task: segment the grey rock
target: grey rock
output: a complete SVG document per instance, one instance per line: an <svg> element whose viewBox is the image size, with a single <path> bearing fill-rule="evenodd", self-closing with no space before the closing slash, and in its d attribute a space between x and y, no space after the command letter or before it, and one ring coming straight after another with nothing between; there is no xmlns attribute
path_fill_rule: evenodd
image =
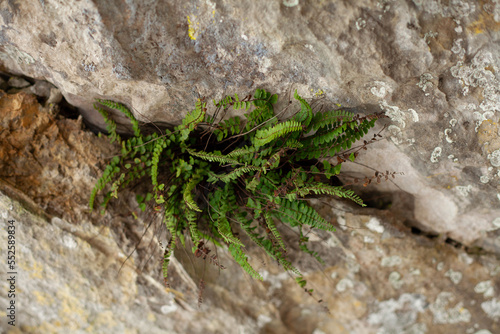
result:
<svg viewBox="0 0 500 334"><path fill-rule="evenodd" d="M31 85L28 81L22 78L18 77L10 77L8 81L8 86L15 88L23 88L27 87Z"/></svg>
<svg viewBox="0 0 500 334"><path fill-rule="evenodd" d="M182 1L161 4L155 1L80 1L56 7L55 3L30 0L17 3L5 2L0 3L1 35L6 42L0 51L0 63L12 71L37 78L44 78L59 88L68 102L78 107L87 121L101 128L105 127L101 117L91 108L95 97L117 100L128 105L140 121L178 123L199 97L217 98L234 93L245 95L257 88L266 88L285 96L295 89L308 98L321 94L332 108L335 102L356 110L383 110L390 120L384 133L388 141L376 144L359 161L380 171L390 170L405 173L393 182L378 187L378 191L401 191L413 198L411 213L406 214L415 226L471 246L493 245L499 232L492 229L492 223L500 214L500 146L493 151L491 142L500 142L498 131L482 136L481 125L485 122L498 124L500 105L500 32L498 18L499 4L495 1L483 6L472 0L441 2L432 0L416 1L307 2L297 1L199 1L188 5ZM345 171L371 177L372 170L345 164ZM500 248L491 246L487 249L500 254Z"/></svg>
<svg viewBox="0 0 500 334"><path fill-rule="evenodd" d="M121 192L118 200L112 200L105 215L88 212L88 198L92 187L102 173L104 162L120 150L119 146L82 129L82 118L75 120L53 117L51 106L41 106L35 96L21 93L0 95L0 171L0 245L9 245L9 221L14 221L16 256L16 297L9 296L10 282L6 279L0 280L0 304L8 306L13 299L16 304L17 325L25 333L125 333L267 333L474 333L480 329L497 334L500 308L498 285L500 262L493 254L472 254L446 243L444 239L413 235L401 219L400 208L396 210L363 208L333 199L316 199L311 202L324 218L338 228L336 232L304 231L310 239L309 248L319 254L326 264L321 265L292 245L298 234L296 229L282 228L283 240L290 240L287 254L314 290L313 298L297 286L293 275L286 273L260 249L250 242L245 249L252 264L263 276L264 282L253 280L242 271L223 247L209 246L226 269L222 270L190 252L191 244L187 237L187 250L176 249L170 263L167 289L163 284L161 269L162 249L158 242L166 243L167 236L162 233L162 217L152 212L141 213L135 194L129 191ZM404 197L401 192L377 194L378 199ZM198 305L200 279L205 282L202 305ZM13 328L5 320L0 323L0 332L7 332Z"/></svg>

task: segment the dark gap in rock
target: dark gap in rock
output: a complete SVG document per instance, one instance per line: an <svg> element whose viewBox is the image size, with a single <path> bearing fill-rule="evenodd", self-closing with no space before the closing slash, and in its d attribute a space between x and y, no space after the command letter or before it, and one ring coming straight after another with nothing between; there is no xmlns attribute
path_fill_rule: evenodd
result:
<svg viewBox="0 0 500 334"><path fill-rule="evenodd" d="M455 240L448 237L447 239L446 237L445 243L449 244L456 248L462 248L463 246L463 244L458 241Z"/></svg>
<svg viewBox="0 0 500 334"><path fill-rule="evenodd" d="M67 102L64 96L59 104L60 110L59 115L65 118L72 119L76 119L78 118L80 114L77 109L77 108Z"/></svg>
<svg viewBox="0 0 500 334"><path fill-rule="evenodd" d="M415 235L422 236L423 236L429 239L433 240L437 238L438 238L439 235L423 231L417 227L415 226L410 226L411 233ZM406 226L406 221L405 224Z"/></svg>

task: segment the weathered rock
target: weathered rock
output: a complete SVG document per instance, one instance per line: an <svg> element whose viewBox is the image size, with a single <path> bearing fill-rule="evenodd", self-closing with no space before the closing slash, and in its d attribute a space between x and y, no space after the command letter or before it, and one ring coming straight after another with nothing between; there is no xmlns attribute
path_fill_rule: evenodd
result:
<svg viewBox="0 0 500 334"><path fill-rule="evenodd" d="M379 187L384 191L401 191L412 196L412 223L424 230L445 235L462 243L484 247L500 254L493 220L500 216L500 156L498 131L479 129L484 122L498 123L499 98L500 30L498 1L402 1L356 2L246 1L202 1L161 4L154 1L81 1L61 6L49 1L1 2L0 63L11 71L49 81L59 88L67 100L78 107L90 123L104 128L101 117L91 109L95 97L113 98L129 105L140 120L177 123L198 97L218 98L227 92L245 94L260 86L286 95L294 88L304 95L327 95L330 100L361 111L384 110L391 120L385 133L390 142L373 145L371 152L359 161L381 171L392 170L406 174L395 181L399 188L390 185ZM372 174L370 170L345 165L346 169L365 175ZM486 140L481 131L490 131Z"/></svg>
<svg viewBox="0 0 500 334"><path fill-rule="evenodd" d="M27 87L31 85L28 81L22 78L13 76L15 77L11 77L8 81L8 85L15 88L23 88Z"/></svg>
<svg viewBox="0 0 500 334"><path fill-rule="evenodd" d="M161 4L156 1L79 1L64 5L51 1L24 0L0 2L0 69L48 81L59 88L67 100L78 107L89 122L103 128L102 119L91 109L94 97L111 98L128 104L140 120L177 123L198 97L214 98L233 93L245 94L261 87L289 96L293 89L306 96L327 96L329 104L340 103L356 111L369 112L382 109L390 119L385 134L388 140L375 143L358 158L359 162L381 171L392 170L405 173L390 182L364 188L366 198L382 196L383 200L371 199L376 207L390 207L397 223L403 222L430 236L440 235L440 239L500 254L500 134L498 130L500 103L500 4L497 0L439 1L430 0L398 1L319 2L289 1L201 1ZM439 327L443 321L452 319L472 333L486 327L493 333L499 330L491 325L498 312L498 296L472 294L473 286L480 291L489 284L497 291L497 272L475 259L470 268L478 264L479 276L474 276L450 257L435 260L449 266L442 277L438 269L427 271L418 285L408 285L406 273L411 269L387 270L380 266L365 266L358 276L343 277L335 282L341 291L366 286L375 297L357 300L347 293L334 307L342 320L328 322L335 332L356 331L392 324L385 332L456 332L458 327ZM66 130L54 125L49 113L33 106L19 109L25 98L18 96L2 100L18 118L2 119L1 148L2 171L6 168L16 184L44 210L68 220L84 218L68 208L85 206L85 195L98 173L96 151L82 153L90 164L89 178L68 176L78 168L71 140L65 150L52 148L62 138L89 143L82 151L105 145L75 135L79 126L72 125ZM285 331L281 318L309 329L298 307L286 302L279 313L252 311L254 324L266 324L269 331ZM406 256L417 250L420 259L449 254L445 251L435 254L434 245L418 249L418 242L407 236L404 244L381 240L373 247L388 248L386 264L399 262L390 256L393 247ZM436 278L459 281L457 291L450 286L434 288L426 295L426 281ZM353 236L339 237L346 252L358 252L351 247L370 247ZM344 164L344 169L360 179L374 172L361 166ZM80 197L72 202L73 189L81 189ZM364 261L370 262L374 255L371 249ZM34 132L32 124L43 127L43 131ZM247 305L246 299L238 299L238 305ZM357 268L352 261L344 266ZM394 290L384 289L387 282ZM36 159L45 159L40 167ZM477 299L476 306L466 304Z"/></svg>
<svg viewBox="0 0 500 334"><path fill-rule="evenodd" d="M16 260L16 329L3 320L0 324L1 332L46 333L207 333L396 333L495 333L499 331L500 289L500 262L493 255L467 253L462 247L454 247L442 239L412 235L409 228L403 225L397 211L360 208L332 200L314 200L313 204L327 220L338 226L336 233L316 231L309 233L311 249L318 252L325 262L324 266L290 246L288 250L294 264L301 269L314 292L313 299L261 251L250 244L247 249L253 265L264 277L263 283L246 276L224 249L217 249L218 261L227 268L222 270L179 249L170 263L169 289L162 285L160 260L163 253L156 243L165 239L156 229L148 226L156 216L141 215L134 194L123 193L120 201L112 202L105 216L89 213L87 205L90 188L96 181L102 161L114 153L107 141L81 129L81 121L53 117L53 108L40 106L33 95L19 94L0 94L0 117L4 131L0 135L1 168L0 195L0 244L7 245L6 226L9 220L15 220ZM0 283L0 304L5 305L13 299L7 296L8 282L3 279ZM283 238L293 244L298 238L296 231L282 228ZM197 309L200 279L205 282L202 307ZM139 220L133 220L131 212L139 213Z"/></svg>

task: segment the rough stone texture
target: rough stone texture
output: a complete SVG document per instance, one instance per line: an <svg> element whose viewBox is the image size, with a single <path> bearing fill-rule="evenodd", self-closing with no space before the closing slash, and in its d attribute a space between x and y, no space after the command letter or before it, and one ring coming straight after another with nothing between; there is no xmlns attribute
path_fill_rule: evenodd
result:
<svg viewBox="0 0 500 334"><path fill-rule="evenodd" d="M17 328L7 326L4 310L0 311L2 332L11 333L313 333L495 333L499 331L500 303L500 261L490 254L465 252L464 247L450 245L441 239L414 235L400 220L397 210L361 209L347 202L314 200L313 204L327 220L338 226L337 233L313 232L311 248L319 253L325 261L324 267L292 247L288 248L294 264L301 269L314 292L313 298L300 289L292 278L268 258L262 250L249 247L252 263L264 277L264 282L251 280L231 259L225 250L217 249L219 260L227 269L220 271L214 266L181 250L176 251L170 266L170 288L163 287L160 266L161 248L155 246L165 238L154 228L147 229L147 225L159 217L144 215L135 221L130 212L140 213L134 194L123 193L122 200L113 202L105 216L88 213L87 198L105 159L116 152L107 141L81 129L81 120L69 120L57 116L58 106L41 107L34 97L25 93L7 94L1 92L0 109L3 131L0 135L1 168L0 193L0 245L7 245L6 225L8 220L15 219L17 287ZM7 280L0 280L0 305L7 305ZM206 281L201 308L197 308L199 279ZM293 243L298 234L290 229L283 229L284 238Z"/></svg>
<svg viewBox="0 0 500 334"><path fill-rule="evenodd" d="M377 145L360 161L381 171L394 170L406 174L396 181L399 188L390 185L379 187L384 191L399 191L412 196L410 217L401 218L425 231L444 235L470 246L475 245L500 254L498 232L492 223L500 214L500 153L498 132L500 44L500 4L497 0L473 1L365 1L349 2L327 1L316 2L290 1L182 1L174 2L142 1L82 1L67 3L31 0L27 1L5 1L0 4L0 63L6 69L50 82L60 89L67 100L78 107L89 122L102 127L102 119L90 108L95 97L111 98L128 104L140 120L177 123L198 97L219 98L225 93L248 93L260 86L287 95L294 88L306 96L321 95L359 111L384 110L391 120L385 133L390 141ZM365 175L373 172L354 166L344 167Z"/></svg>
<svg viewBox="0 0 500 334"><path fill-rule="evenodd" d="M112 98L128 104L142 121L177 123L199 96L214 98L237 92L242 95L262 86L286 96L294 89L306 96L327 96L326 100L363 112L383 110L390 117L385 134L388 139L372 145L358 161L381 171L392 170L406 174L376 187L360 188L366 198L379 197L372 205L389 210L394 219L377 218L384 224L399 226L400 222L438 240L464 244L471 250L500 254L500 135L499 130L500 90L500 2L496 0L472 1L320 1L175 1L80 1L68 3L54 0L1 1L0 6L0 68L49 82L59 88L67 100L78 107L89 122L102 127L102 121L91 107L94 97ZM354 274L333 278L337 292L324 292L336 300L345 298L345 304L328 305L340 315L330 325L338 332L375 332L377 327L393 324L380 332L440 333L486 329L496 332L493 322L499 313L498 275L479 254L466 266L460 260L464 251L449 250L437 240L424 247L402 227L402 243L398 237L358 239L357 229L336 236L342 245L336 254L354 254L357 260L338 264L347 268L361 266ZM2 97L1 104L16 117L1 117L1 172L8 171L12 183L26 194L20 200L40 215L53 215L70 222L91 220L84 215L87 192L98 173L97 162L110 154L103 141L96 142L87 134L76 135L80 124L55 125L52 111L35 106L26 95ZM247 326L263 326L278 334L290 320L308 329L320 328L321 314L312 325L300 317L303 300L293 298L264 312L257 307L245 309L239 319L250 319ZM353 178L374 173L360 166L344 164ZM242 298L231 299L227 293L221 300L243 306L259 302ZM116 238L129 245L138 241L139 231ZM221 315L229 308L222 303L212 307ZM219 277L220 285L212 291L223 291L227 280ZM378 247L386 252L381 259L372 251ZM345 293L358 287L368 295ZM421 262L404 262L414 254ZM410 275L412 267L419 268L421 275ZM367 218L375 232L382 229L372 221ZM64 149L55 149L58 141L64 142ZM53 266L48 256L44 266ZM27 237L25 246L35 242ZM437 263L424 262L436 257ZM359 249L370 251L362 256ZM91 268L100 274L104 269Z"/></svg>

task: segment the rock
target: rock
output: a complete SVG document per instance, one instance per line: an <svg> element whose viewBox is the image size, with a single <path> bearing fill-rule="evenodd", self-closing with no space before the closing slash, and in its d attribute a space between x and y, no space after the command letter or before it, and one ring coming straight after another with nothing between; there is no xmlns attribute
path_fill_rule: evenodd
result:
<svg viewBox="0 0 500 334"><path fill-rule="evenodd" d="M125 330L152 333L174 332L179 333L233 332L262 333L372 333L376 332L401 333L471 332L479 329L493 333L498 332L499 292L495 284L500 273L500 263L494 255L471 254L440 239L412 233L392 210L354 207L335 200L312 200L313 204L328 221L337 226L337 232L311 231L309 247L325 260L324 266L293 247L288 248L290 257L314 290L313 298L296 285L295 280L254 245L249 244L246 250L254 266L262 274L264 282L254 281L241 270L225 249L217 248L218 261L227 268L222 270L185 250L176 250L170 264L168 289L162 285L160 261L163 250L155 245L166 238L155 228L162 220L153 214L141 214L133 193L122 193L122 201L112 201L105 215L89 214L88 201L90 189L102 172L103 162L119 150L106 140L83 130L81 120L54 118L54 110L40 105L34 96L22 92L15 94L0 94L0 118L3 131L0 135L0 203L1 227L4 232L11 220L15 226L16 254L16 299L0 295L3 306L15 300L17 307L17 324L25 333L90 331L122 334ZM289 228L281 230L284 240L296 240L297 232ZM200 279L205 282L202 307L197 309ZM1 280L0 290L9 291L8 280ZM7 244L7 233L0 233L0 244ZM5 333L10 328L5 321L0 325ZM140 216L136 221L131 211Z"/></svg>
<svg viewBox="0 0 500 334"><path fill-rule="evenodd" d="M23 88L27 87L31 85L28 81L22 78L18 77L11 77L8 81L8 86L15 88Z"/></svg>
<svg viewBox="0 0 500 334"><path fill-rule="evenodd" d="M469 255L448 245L466 246L469 252L500 254L500 192L499 109L500 25L498 1L457 0L440 2L432 0L360 2L250 1L198 1L188 4L178 0L162 7L153 1L118 1L96 2L85 0L62 5L47 1L28 0L20 2L8 1L0 2L0 69L49 82L58 88L68 101L79 108L89 123L104 129L102 119L92 108L94 97L109 98L127 104L140 120L177 124L199 97L216 98L235 93L245 95L260 87L280 93L284 104L294 90L333 109L336 102L355 112L384 111L388 119L379 123L387 140L378 141L356 159L361 165L345 163L342 169L351 176L346 181L373 175L374 170L403 172L390 182L355 189L378 210L360 217L337 216L348 232L327 241L338 245L329 250L340 257L331 261L333 281L318 279L318 285L335 287L323 294L330 297L328 304L336 319L321 315L307 323L307 312L318 313L314 301L297 303L301 290L283 292L288 299L265 310L249 307L259 302L230 294L249 288L228 278L235 290L216 287L218 299L236 310L246 306L253 330L287 331L284 321L310 332L362 332L368 325L372 331L419 332L449 332L497 332L498 296L475 293L474 286L498 276L497 263L486 255ZM69 221L83 219L84 195L100 171L92 166L85 176L70 177L77 157L73 148L54 149L62 137L79 142L84 159L95 167L97 150L85 151L106 145L75 135L77 126L60 127L51 123L48 110L34 106L27 96L5 97L0 96L15 118L2 119L1 144L2 169L43 210ZM167 298L148 302L158 315L178 312ZM277 291L290 282L269 269L268 285ZM72 200L70 195L81 188L83 198ZM359 231L348 226L363 225L365 219L372 223ZM468 256L474 261L467 266L456 261ZM411 227L420 237L411 236L401 223ZM222 305L217 305L212 312L225 316ZM397 263L390 259L397 255L402 259L400 265L380 265ZM179 279L186 289L196 283ZM77 201L82 208L79 214L72 213ZM196 332L193 328L178 327L181 331ZM34 125L48 128L36 133ZM226 329L239 322L228 320ZM180 264L176 277L183 277ZM310 276L323 275L310 269ZM36 308L28 315L41 313ZM41 325L48 317L36 321Z"/></svg>
<svg viewBox="0 0 500 334"><path fill-rule="evenodd" d="M384 111L390 120L384 133L390 141L371 146L371 154L361 155L359 162L381 171L388 170L405 173L400 178L373 191L400 191L413 198L409 221L420 229L445 235L464 244L488 247L489 251L500 253L494 242L499 233L491 231L492 221L500 215L500 173L497 150L498 133L490 130L488 140L484 142L481 126L484 122L498 123L500 47L497 42L500 32L496 13L500 5L495 2L482 4L472 1L454 1L446 4L433 1L397 1L346 3L327 1L319 3L254 1L250 3L218 2L207 1L187 6L184 2L174 2L164 11L152 3L111 1L97 4L91 1L81 1L56 7L52 3L31 0L20 3L3 2L0 6L2 25L1 35L4 42L0 63L12 71L36 78L44 78L59 88L67 101L78 107L89 123L104 129L102 118L92 108L94 97L109 98L127 104L141 121L178 123L199 97L216 98L232 93L247 94L260 87L281 93L284 99L294 88L307 97L326 96L324 103L331 109L334 101L359 112ZM371 170L345 164L344 169L363 176L372 176ZM127 124L126 119L119 117L118 123Z"/></svg>
<svg viewBox="0 0 500 334"><path fill-rule="evenodd" d="M30 91L31 93L40 97L47 98L50 96L51 89L55 88L53 85L46 81L38 80L37 80L34 85L30 87Z"/></svg>

